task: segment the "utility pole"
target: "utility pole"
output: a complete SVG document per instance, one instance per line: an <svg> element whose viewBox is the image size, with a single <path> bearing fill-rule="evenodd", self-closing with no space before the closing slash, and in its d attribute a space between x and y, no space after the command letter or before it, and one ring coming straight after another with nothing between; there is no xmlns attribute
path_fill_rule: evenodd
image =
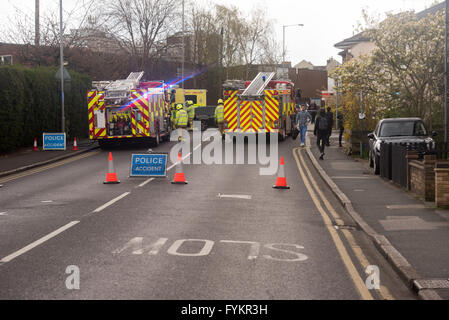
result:
<svg viewBox="0 0 449 320"><path fill-rule="evenodd" d="M40 7L39 0L35 0L35 45L37 48L40 44Z"/></svg>
<svg viewBox="0 0 449 320"><path fill-rule="evenodd" d="M183 105L185 105L185 99L184 82L184 78L185 58L185 2L186 1L182 0L182 66L181 77L182 81L183 97Z"/></svg>
<svg viewBox="0 0 449 320"><path fill-rule="evenodd" d="M62 0L60 0L60 60L61 92L61 132L65 134L65 119L64 100L64 65L63 44L63 17Z"/></svg>
<svg viewBox="0 0 449 320"><path fill-rule="evenodd" d="M364 116L363 99L363 92L361 89L360 94L360 103L361 111L360 115L361 127L361 131L360 148L360 157L363 158L363 141L364 131L363 124Z"/></svg>
<svg viewBox="0 0 449 320"><path fill-rule="evenodd" d="M336 89L336 129L340 129L338 127L338 81L335 82L336 87L335 85Z"/></svg>
<svg viewBox="0 0 449 320"><path fill-rule="evenodd" d="M447 0L445 2L446 6L445 11L446 20L445 18L445 103L444 105L445 131L444 140L446 148L448 144L449 130L449 74L449 38L448 40L449 34L449 1Z"/></svg>
<svg viewBox="0 0 449 320"><path fill-rule="evenodd" d="M304 24L294 24L292 25L284 25L283 28L283 48L282 46L283 52L282 69L284 73L285 58L286 54L285 43L285 30L287 27L300 26L304 26Z"/></svg>

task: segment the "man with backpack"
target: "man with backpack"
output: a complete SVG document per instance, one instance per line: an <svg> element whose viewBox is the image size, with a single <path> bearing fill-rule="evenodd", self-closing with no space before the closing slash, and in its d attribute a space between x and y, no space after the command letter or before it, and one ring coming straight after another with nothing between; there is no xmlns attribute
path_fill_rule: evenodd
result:
<svg viewBox="0 0 449 320"><path fill-rule="evenodd" d="M319 159L324 161L324 157L325 153L324 152L328 134L329 130L328 117L327 119L326 113L324 109L321 109L319 114L315 122L314 135L317 136L317 144L321 154Z"/></svg>

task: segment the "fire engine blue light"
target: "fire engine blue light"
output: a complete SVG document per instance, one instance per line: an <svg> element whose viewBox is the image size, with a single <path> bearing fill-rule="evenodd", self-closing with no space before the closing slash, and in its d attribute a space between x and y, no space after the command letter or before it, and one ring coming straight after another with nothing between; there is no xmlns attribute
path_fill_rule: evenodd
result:
<svg viewBox="0 0 449 320"><path fill-rule="evenodd" d="M162 92L176 85L194 77L204 72L206 70L204 69L186 76L184 79L180 79L179 77L172 80L167 83L163 84L160 86L152 89L144 95L145 97L154 95L155 94ZM141 99L141 97L140 97L130 101L124 105L119 108L118 112L122 112L131 107L132 104Z"/></svg>

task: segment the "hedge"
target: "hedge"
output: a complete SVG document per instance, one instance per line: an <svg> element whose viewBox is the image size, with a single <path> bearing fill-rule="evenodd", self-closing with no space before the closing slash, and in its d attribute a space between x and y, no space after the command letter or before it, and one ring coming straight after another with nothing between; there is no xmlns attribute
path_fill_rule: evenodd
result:
<svg viewBox="0 0 449 320"><path fill-rule="evenodd" d="M0 71L0 153L6 153L22 147L32 146L35 136L41 145L43 132L61 132L61 103L60 94L55 76L59 68L39 67L31 69L20 66L1 66ZM70 71L71 80L71 88L65 94L66 131L69 140L74 137L83 138L88 136L87 92L91 87L91 80L89 76Z"/></svg>

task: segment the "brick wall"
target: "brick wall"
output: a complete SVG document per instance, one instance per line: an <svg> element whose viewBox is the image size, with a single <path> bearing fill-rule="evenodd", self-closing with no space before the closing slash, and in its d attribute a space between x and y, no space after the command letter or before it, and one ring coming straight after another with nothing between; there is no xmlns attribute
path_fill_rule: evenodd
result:
<svg viewBox="0 0 449 320"><path fill-rule="evenodd" d="M445 162L441 162L436 165L435 172L436 185L435 188L435 202L438 207L445 207L449 206L449 163Z"/></svg>
<svg viewBox="0 0 449 320"><path fill-rule="evenodd" d="M415 193L419 196L426 201L435 201L435 173L434 171L436 160L435 156L425 156L423 161L413 160L414 156L408 156L409 161L408 162L409 169L408 170L408 180L409 190Z"/></svg>

